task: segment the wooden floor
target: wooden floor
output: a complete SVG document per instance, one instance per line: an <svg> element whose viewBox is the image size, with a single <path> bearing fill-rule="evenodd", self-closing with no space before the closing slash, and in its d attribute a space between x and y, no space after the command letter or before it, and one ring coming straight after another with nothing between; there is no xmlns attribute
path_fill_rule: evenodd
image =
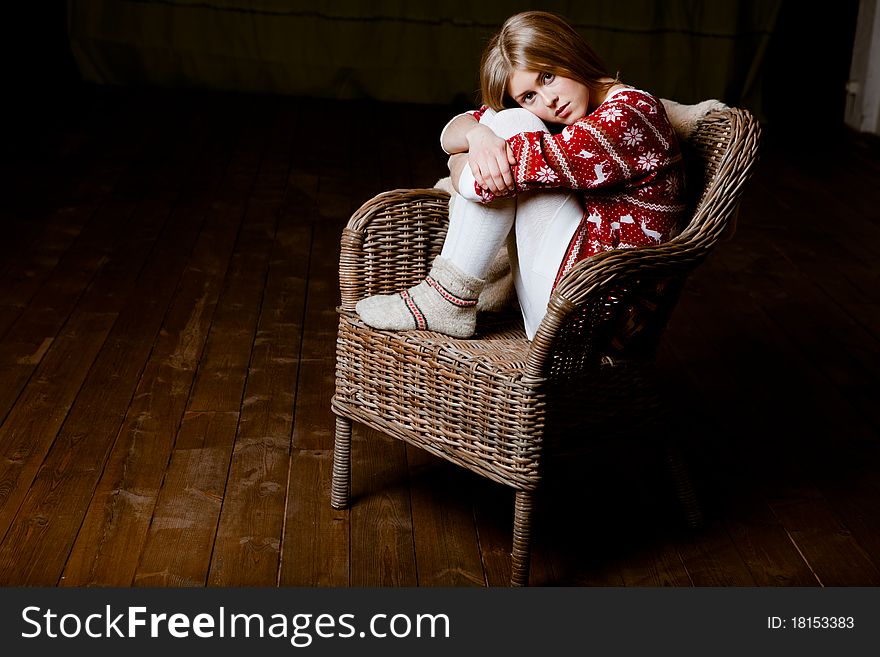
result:
<svg viewBox="0 0 880 657"><path fill-rule="evenodd" d="M373 194L394 187L429 186L445 172L436 137L451 108L322 102L282 98L84 89L81 98L50 126L4 147L0 169L0 337L0 584L55 586L493 586L507 583L513 492L356 426L352 509L334 512L329 505L337 258L340 232L351 212ZM678 401L683 439L706 514L705 526L692 531L683 523L659 464L609 447L559 480L548 480L538 511L532 585L636 586L880 586L880 147L875 140L831 131L825 140L802 145L768 134L761 163L742 203L738 234L697 271L673 319L659 361L670 392Z"/></svg>

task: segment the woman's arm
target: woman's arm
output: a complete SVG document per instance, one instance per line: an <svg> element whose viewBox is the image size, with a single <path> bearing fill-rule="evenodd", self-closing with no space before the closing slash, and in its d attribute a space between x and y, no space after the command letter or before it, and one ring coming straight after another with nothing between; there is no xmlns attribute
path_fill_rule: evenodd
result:
<svg viewBox="0 0 880 657"><path fill-rule="evenodd" d="M448 154L462 153L468 151L467 132L478 124L477 120L471 113L464 113L453 118L444 128L440 136L441 148Z"/></svg>
<svg viewBox="0 0 880 657"><path fill-rule="evenodd" d="M525 132L507 139L517 160L514 166L515 192L558 187L587 190L635 186L677 162L681 156L672 128L659 106L659 101L641 92L620 93L601 109L554 134L543 132ZM492 201L497 194L483 192L483 202Z"/></svg>
<svg viewBox="0 0 880 657"><path fill-rule="evenodd" d="M496 195L505 195L514 190L514 181L510 166L515 163L512 151L505 140L499 137L488 127L479 123L472 114L466 113L453 118L444 128L441 134L441 146L445 152L451 155L449 163L452 184L456 190L462 193L459 183L464 165L461 160L466 159L454 156L467 153L467 161L472 175L469 180L475 180L479 186ZM465 190L465 195L470 196L476 193L472 190Z"/></svg>

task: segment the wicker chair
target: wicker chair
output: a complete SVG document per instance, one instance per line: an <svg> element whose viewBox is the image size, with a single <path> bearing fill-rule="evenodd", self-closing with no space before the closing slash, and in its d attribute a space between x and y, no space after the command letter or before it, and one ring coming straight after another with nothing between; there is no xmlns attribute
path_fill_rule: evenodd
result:
<svg viewBox="0 0 880 657"><path fill-rule="evenodd" d="M760 131L757 121L746 111L732 108L707 115L683 147L694 208L689 224L671 241L652 247L606 252L580 262L558 284L533 342L526 339L520 318L479 318L476 336L462 341L429 331L392 332L373 330L362 323L354 311L356 302L366 296L399 291L422 279L444 243L449 195L437 189L395 190L378 195L357 210L343 231L339 273L341 296L337 349L336 388L331 407L337 416L331 502L336 509L348 506L350 493L350 453L352 421L360 422L514 489L515 495L511 585L528 584L532 510L547 458L576 444L602 439L624 400L627 407L626 425L633 425L632 408L642 409L646 425L660 405L650 374L655 351L687 277L706 257L719 240L731 233L741 191L757 158Z"/></svg>

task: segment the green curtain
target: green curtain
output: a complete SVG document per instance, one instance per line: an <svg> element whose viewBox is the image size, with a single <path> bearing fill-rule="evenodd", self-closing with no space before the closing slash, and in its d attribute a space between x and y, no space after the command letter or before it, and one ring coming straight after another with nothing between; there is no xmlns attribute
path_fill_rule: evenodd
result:
<svg viewBox="0 0 880 657"><path fill-rule="evenodd" d="M567 16L623 80L682 103L716 98L760 112L762 61L783 0L598 0L579 2L503 2L460 0L427 2L339 0L68 0L69 38L77 65L84 80L101 84L187 87L345 99L365 98L396 102L445 103L475 101L478 85L476 68L485 42L508 16L524 9L543 9Z"/></svg>

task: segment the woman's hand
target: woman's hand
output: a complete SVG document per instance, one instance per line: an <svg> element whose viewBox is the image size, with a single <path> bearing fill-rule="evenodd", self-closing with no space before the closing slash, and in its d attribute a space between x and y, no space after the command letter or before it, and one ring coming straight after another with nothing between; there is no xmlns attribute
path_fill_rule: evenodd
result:
<svg viewBox="0 0 880 657"><path fill-rule="evenodd" d="M473 175L478 185L498 196L503 196L515 190L515 185L511 166L516 163L512 150L505 140L497 136L491 129L484 125L478 124L469 130L466 136L468 143L468 161Z"/></svg>

